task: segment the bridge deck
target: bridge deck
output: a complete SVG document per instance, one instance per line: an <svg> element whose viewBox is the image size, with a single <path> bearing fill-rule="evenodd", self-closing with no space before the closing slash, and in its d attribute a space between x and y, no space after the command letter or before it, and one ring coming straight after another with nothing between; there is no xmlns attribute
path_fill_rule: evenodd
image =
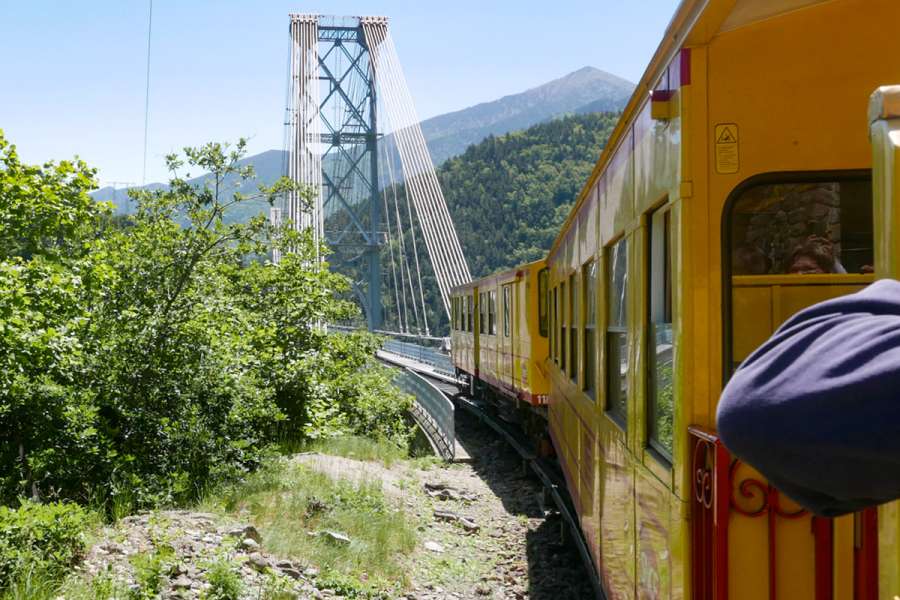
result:
<svg viewBox="0 0 900 600"><path fill-rule="evenodd" d="M384 350L379 350L376 354L379 359L399 367L408 368L413 371L445 383L453 384L457 384L457 379L448 374L444 371L432 365L420 362L412 358Z"/></svg>

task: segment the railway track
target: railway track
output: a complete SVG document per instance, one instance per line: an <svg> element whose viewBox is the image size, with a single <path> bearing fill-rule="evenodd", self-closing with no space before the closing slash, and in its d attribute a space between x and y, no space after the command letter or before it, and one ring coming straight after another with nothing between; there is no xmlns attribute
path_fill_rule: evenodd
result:
<svg viewBox="0 0 900 600"><path fill-rule="evenodd" d="M544 492L543 498L545 506L553 505L555 511L561 518L561 538L572 542L578 553L588 576L596 598L605 600L605 596L585 539L578 522L574 505L568 491L560 468L554 461L540 457L531 449L531 443L518 426L501 418L493 406L468 396L457 386L440 380L436 385L454 404L456 408L465 410L486 425L505 441L521 457L523 472L531 471L542 484Z"/></svg>

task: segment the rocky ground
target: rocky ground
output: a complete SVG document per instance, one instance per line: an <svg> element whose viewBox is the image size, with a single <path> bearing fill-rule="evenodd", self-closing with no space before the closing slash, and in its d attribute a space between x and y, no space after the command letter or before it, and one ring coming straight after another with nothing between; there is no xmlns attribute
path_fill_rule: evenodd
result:
<svg viewBox="0 0 900 600"><path fill-rule="evenodd" d="M298 455L293 459L335 477L381 481L383 491L418 522L419 546L409 560L409 587L402 597L413 600L464 599L535 599L556 600L592 598L591 586L575 548L561 542L560 518L544 511L539 483L524 471L517 454L485 426L463 411L458 411L456 427L461 443L473 458L471 463L422 468L419 464L401 461L386 467L381 464L319 454ZM261 535L251 522L237 522L224 515L182 511L167 511L125 518L102 531L82 567L88 575L109 577L136 591L154 577L155 597L188 598L219 597L214 594L225 565L241 578L241 598L341 598L338 592L320 584L314 556L288 559L267 554L260 549Z"/></svg>
<svg viewBox="0 0 900 600"><path fill-rule="evenodd" d="M287 597L320 598L324 594L314 585L318 570L309 563L280 559L260 551L261 536L253 525L230 522L219 515L185 511L163 511L154 513L127 517L101 532L100 541L92 546L80 570L91 577L107 577L133 596L143 597L184 598L216 597L211 589L217 581L213 573L218 565L226 565L239 576L244 599Z"/></svg>
<svg viewBox="0 0 900 600"><path fill-rule="evenodd" d="M557 515L546 515L541 500L541 485L523 469L519 456L491 430L464 411L458 411L456 429L461 443L473 458L471 464L458 464L420 474L425 498L419 496L415 506L426 523L421 533L427 554L413 565L414 590L406 597L421 600L435 600L445 598L473 599L477 598L555 600L593 598L592 588L579 556L572 545L562 543L561 521ZM428 540L437 543L441 549L427 550Z"/></svg>

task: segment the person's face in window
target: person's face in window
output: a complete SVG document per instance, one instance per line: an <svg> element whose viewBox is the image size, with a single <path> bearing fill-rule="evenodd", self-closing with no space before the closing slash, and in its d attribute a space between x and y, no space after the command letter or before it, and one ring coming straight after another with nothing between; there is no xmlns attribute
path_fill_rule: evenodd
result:
<svg viewBox="0 0 900 600"><path fill-rule="evenodd" d="M817 261L816 259L804 254L796 254L788 271L791 274L820 274L827 273Z"/></svg>

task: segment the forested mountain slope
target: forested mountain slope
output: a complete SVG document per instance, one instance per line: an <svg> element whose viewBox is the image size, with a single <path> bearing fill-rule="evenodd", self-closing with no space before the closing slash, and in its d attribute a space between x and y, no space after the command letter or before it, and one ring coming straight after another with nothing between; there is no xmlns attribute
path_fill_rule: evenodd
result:
<svg viewBox="0 0 900 600"><path fill-rule="evenodd" d="M616 113L593 113L562 118L498 137L491 136L441 166L438 175L473 276L477 277L540 258L545 255L579 192L589 176L618 118Z"/></svg>

